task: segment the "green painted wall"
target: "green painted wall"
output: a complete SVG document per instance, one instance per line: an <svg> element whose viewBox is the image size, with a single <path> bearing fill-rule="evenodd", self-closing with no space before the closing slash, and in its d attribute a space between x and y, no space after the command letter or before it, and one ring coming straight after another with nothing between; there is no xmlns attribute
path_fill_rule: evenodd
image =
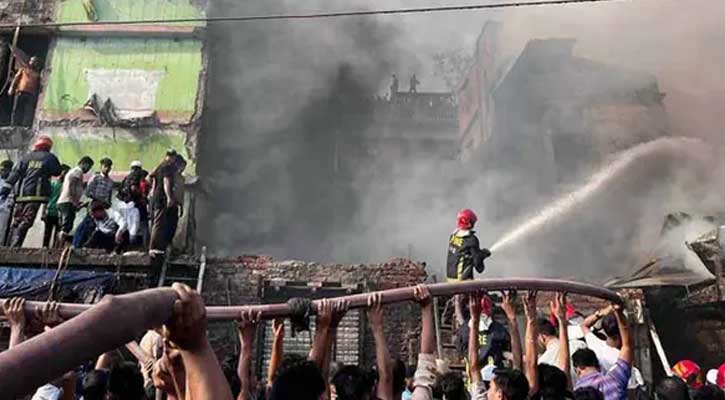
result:
<svg viewBox="0 0 725 400"><path fill-rule="evenodd" d="M165 71L165 75L160 83L157 94L155 108L158 113L171 115L175 119L190 119L195 110L200 74L202 70L202 42L196 39L178 39L152 38L148 39L130 38L58 38L51 62L51 71L47 86L44 90L43 112L52 117L78 111L89 98L88 85L84 73L86 69L102 68L107 69L140 69Z"/></svg>
<svg viewBox="0 0 725 400"><path fill-rule="evenodd" d="M104 157L110 157L114 162L114 171L127 171L131 162L139 159L147 170L154 168L163 157L168 149L172 148L184 155L189 162L186 174L194 175L195 168L184 146L185 133L180 131L170 131L152 130L143 132L139 135L132 135L128 132L113 131L108 127L99 132L98 128L84 129L62 128L54 129L43 129L43 133L52 137L54 142L53 150L62 162L72 166L84 155L88 155L97 161Z"/></svg>
<svg viewBox="0 0 725 400"><path fill-rule="evenodd" d="M205 12L192 4L189 0L93 0L98 21L119 21L142 20L197 18L205 16ZM62 0L60 3L58 19L59 22L89 22L82 0ZM188 26L204 26L203 22L178 24Z"/></svg>

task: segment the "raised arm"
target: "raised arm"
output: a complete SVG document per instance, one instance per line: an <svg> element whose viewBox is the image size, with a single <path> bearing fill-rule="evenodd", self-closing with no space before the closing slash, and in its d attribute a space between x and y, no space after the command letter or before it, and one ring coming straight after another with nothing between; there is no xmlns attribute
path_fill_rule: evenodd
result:
<svg viewBox="0 0 725 400"><path fill-rule="evenodd" d="M482 379L480 369L481 369L481 365L479 357L479 349L478 330L481 314L481 292L474 292L469 295L470 320L468 349L469 369L469 377L471 384L478 384Z"/></svg>
<svg viewBox="0 0 725 400"><path fill-rule="evenodd" d="M329 333L326 340L323 360L321 368L322 375L326 380L329 375L330 362L332 358L332 352L333 344L336 340L338 327L349 307L349 301L332 300L332 318ZM330 398L330 386L327 385L325 394L328 399Z"/></svg>
<svg viewBox="0 0 725 400"><path fill-rule="evenodd" d="M273 331L274 335L269 366L267 374L267 388L271 389L273 383L276 377L276 372L283 359L283 345L285 332L284 319L275 319L273 322Z"/></svg>
<svg viewBox="0 0 725 400"><path fill-rule="evenodd" d="M418 357L418 364L415 375L415 387L412 396L412 400L432 400L432 388L435 382L436 376L436 361L435 350L436 346L434 328L434 317L432 303L432 297L429 288L425 285L420 284L414 290L414 295L415 301L421 306L421 324L420 353Z"/></svg>
<svg viewBox="0 0 725 400"><path fill-rule="evenodd" d="M253 345L257 329L262 316L261 312L254 315L250 312L241 312L239 326L238 326L241 349L237 371L241 384L241 389L237 400L251 400L250 396L252 389L252 379L251 366L253 354Z"/></svg>
<svg viewBox="0 0 725 400"><path fill-rule="evenodd" d="M179 296L174 305L174 314L170 322L164 326L165 336L170 342L179 347L186 372L186 398L196 400L232 400L231 391L213 350L206 335L207 322L204 304L200 294L183 284L174 283L172 287Z"/></svg>
<svg viewBox="0 0 725 400"><path fill-rule="evenodd" d="M387 344L384 329L384 308L382 304L382 294L371 294L368 298L368 318L375 342L377 367L379 376L377 396L382 400L393 400L393 368L392 361Z"/></svg>
<svg viewBox="0 0 725 400"><path fill-rule="evenodd" d="M626 362L631 366L633 362L633 353L631 332L626 318L624 315L623 310L621 305L612 305L618 325L620 333L622 344L619 355L620 359Z"/></svg>
<svg viewBox="0 0 725 400"><path fill-rule="evenodd" d="M517 319L516 318L516 291L503 292L503 297L502 308L506 316L508 322L511 340L511 346L513 357L513 367L516 369L521 370L523 362L522 360L523 356L522 346L520 336Z"/></svg>
<svg viewBox="0 0 725 400"><path fill-rule="evenodd" d="M432 297L427 286L423 285L418 285L414 290L414 294L416 301L421 305L421 337L420 341L421 345L420 354L435 354L436 343L435 340L435 334L434 319L432 303Z"/></svg>
<svg viewBox="0 0 725 400"><path fill-rule="evenodd" d="M524 308L527 326L525 336L525 352L524 372L529 382L530 388L529 393L532 395L538 391L538 377L537 364L538 356L536 346L536 341L538 334L538 328L536 323L537 309L537 291L531 291L524 299Z"/></svg>
<svg viewBox="0 0 725 400"><path fill-rule="evenodd" d="M10 96L14 96L16 92L19 81L21 79L22 73L22 69L17 71L13 79L9 88L8 93Z"/></svg>
<svg viewBox="0 0 725 400"><path fill-rule="evenodd" d="M25 340L25 332L26 322L27 322L24 310L25 299L16 297L4 301L2 305L4 314L7 318L10 325L10 331L9 348L13 348Z"/></svg>
<svg viewBox="0 0 725 400"><path fill-rule="evenodd" d="M551 311L556 317L558 322L559 338L559 347L557 357L557 367L565 373L567 377L567 384L571 387L571 363L568 332L568 322L566 316L566 309L567 303L566 294L561 293L557 293L553 301L551 301L550 306Z"/></svg>
<svg viewBox="0 0 725 400"><path fill-rule="evenodd" d="M580 326L584 335L590 334L591 327L595 325L600 319L609 314L612 310L612 306L608 306L604 308L599 310L598 310L593 314L584 319Z"/></svg>
<svg viewBox="0 0 725 400"><path fill-rule="evenodd" d="M318 365L321 370L324 361L326 346L330 332L332 320L332 302L327 299L321 299L317 312L317 316L313 346L310 351L309 358Z"/></svg>

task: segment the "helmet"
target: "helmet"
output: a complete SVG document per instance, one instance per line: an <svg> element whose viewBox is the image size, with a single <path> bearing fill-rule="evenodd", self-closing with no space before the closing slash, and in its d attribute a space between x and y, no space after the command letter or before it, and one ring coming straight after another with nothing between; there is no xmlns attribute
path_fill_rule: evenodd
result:
<svg viewBox="0 0 725 400"><path fill-rule="evenodd" d="M490 297L486 295L483 295L480 300L482 314L489 316L493 315L492 314L493 303Z"/></svg>
<svg viewBox="0 0 725 400"><path fill-rule="evenodd" d="M673 373L680 378L686 382L692 388L696 389L704 385L700 377L701 368L694 362L690 360L682 360L675 364L672 369Z"/></svg>
<svg viewBox="0 0 725 400"><path fill-rule="evenodd" d="M459 229L472 229L477 221L477 216L472 210L468 209L464 209L458 213L457 218L457 225Z"/></svg>
<svg viewBox="0 0 725 400"><path fill-rule="evenodd" d="M48 151L52 148L53 144L52 140L49 136L45 135L38 135L33 145L33 150L37 150Z"/></svg>

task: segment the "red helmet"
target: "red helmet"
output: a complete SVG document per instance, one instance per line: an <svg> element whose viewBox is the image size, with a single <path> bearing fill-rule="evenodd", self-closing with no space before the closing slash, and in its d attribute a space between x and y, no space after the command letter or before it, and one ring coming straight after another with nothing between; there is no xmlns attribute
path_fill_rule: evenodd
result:
<svg viewBox="0 0 725 400"><path fill-rule="evenodd" d="M567 320L572 319L576 314L576 310L572 304L567 304L566 307L566 316ZM550 321L553 326L557 326L558 324L558 319L555 314L552 312L550 314Z"/></svg>
<svg viewBox="0 0 725 400"><path fill-rule="evenodd" d="M717 373L716 384L721 388L725 389L725 364L723 364L718 368Z"/></svg>
<svg viewBox="0 0 725 400"><path fill-rule="evenodd" d="M699 366L694 362L690 360L681 360L672 367L673 373L687 383L691 387L695 389L700 388L703 384L700 376L701 370Z"/></svg>
<svg viewBox="0 0 725 400"><path fill-rule="evenodd" d="M492 301L490 297L486 295L483 295L480 301L482 314L489 316L492 316L492 311L493 305Z"/></svg>
<svg viewBox="0 0 725 400"><path fill-rule="evenodd" d="M45 135L39 135L36 139L33 145L33 150L40 151L48 151L52 148L53 144L52 140L49 136Z"/></svg>
<svg viewBox="0 0 725 400"><path fill-rule="evenodd" d="M469 209L464 209L458 213L457 218L457 225L459 229L472 229L477 221L477 217L475 213Z"/></svg>

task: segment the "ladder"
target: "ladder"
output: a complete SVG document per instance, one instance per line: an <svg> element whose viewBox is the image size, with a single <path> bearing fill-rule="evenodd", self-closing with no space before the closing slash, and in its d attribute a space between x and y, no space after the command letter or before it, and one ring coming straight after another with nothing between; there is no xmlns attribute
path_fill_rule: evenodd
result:
<svg viewBox="0 0 725 400"><path fill-rule="evenodd" d="M169 257L165 257L162 267L157 287L171 286L175 282L183 283L195 289L200 293L202 292L205 272L207 263L206 248L204 245L201 250L198 264L185 262L176 262Z"/></svg>

